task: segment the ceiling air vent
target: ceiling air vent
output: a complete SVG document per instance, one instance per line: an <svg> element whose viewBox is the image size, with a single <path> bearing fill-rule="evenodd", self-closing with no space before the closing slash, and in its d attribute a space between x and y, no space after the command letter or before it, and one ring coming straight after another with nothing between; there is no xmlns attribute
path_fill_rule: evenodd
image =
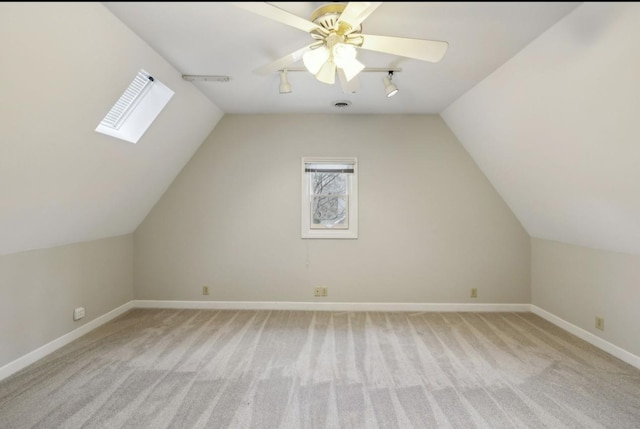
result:
<svg viewBox="0 0 640 429"><path fill-rule="evenodd" d="M351 102L347 100L339 100L334 102L333 101L333 106L339 109L343 109L348 108L351 104Z"/></svg>
<svg viewBox="0 0 640 429"><path fill-rule="evenodd" d="M175 93L144 70L140 70L127 88L97 127L95 131L133 143L137 142L156 118Z"/></svg>

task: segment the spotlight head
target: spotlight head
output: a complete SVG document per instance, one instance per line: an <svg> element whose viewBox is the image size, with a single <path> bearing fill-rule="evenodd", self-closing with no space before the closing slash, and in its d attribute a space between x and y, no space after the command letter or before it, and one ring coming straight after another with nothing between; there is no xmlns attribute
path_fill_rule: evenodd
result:
<svg viewBox="0 0 640 429"><path fill-rule="evenodd" d="M280 73L280 81L279 90L280 94L292 93L292 89L290 83L288 82L287 73L286 69Z"/></svg>
<svg viewBox="0 0 640 429"><path fill-rule="evenodd" d="M393 76L393 71L389 71L387 76L383 78L383 81L385 89L386 96L389 98L395 95L399 92L399 90L396 85L391 82L391 80Z"/></svg>

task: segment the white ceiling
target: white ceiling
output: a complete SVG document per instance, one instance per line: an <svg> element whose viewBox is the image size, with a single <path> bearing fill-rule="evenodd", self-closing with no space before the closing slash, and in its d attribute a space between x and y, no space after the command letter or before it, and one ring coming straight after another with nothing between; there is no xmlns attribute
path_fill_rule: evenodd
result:
<svg viewBox="0 0 640 429"><path fill-rule="evenodd" d="M255 74L254 70L309 44L313 40L307 33L223 2L105 2L105 6L183 74L194 75L229 75L230 83L201 82L193 83L226 113L337 113L333 101L346 99L352 101L349 113L415 114L437 114L487 76L578 5L580 2L385 2L363 22L363 33L368 34L448 41L449 48L442 61L436 64L364 50L359 51L358 57L368 68L402 68L393 79L400 89L398 96L388 99L384 95L382 79L387 73L360 73L360 91L355 94L344 94L338 83L331 85L323 84L306 72L293 72L288 75L294 92L281 95L278 90L279 78L277 72L267 76ZM276 2L272 4L307 20L322 2ZM301 61L293 66L301 67Z"/></svg>

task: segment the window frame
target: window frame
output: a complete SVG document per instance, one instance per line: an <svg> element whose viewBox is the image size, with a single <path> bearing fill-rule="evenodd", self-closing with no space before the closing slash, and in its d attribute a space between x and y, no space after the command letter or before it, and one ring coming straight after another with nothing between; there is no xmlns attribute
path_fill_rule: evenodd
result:
<svg viewBox="0 0 640 429"><path fill-rule="evenodd" d="M358 239L358 162L357 157L302 157L301 167L302 181L301 224L301 238L306 239L310 238L335 239ZM348 164L353 166L353 173L348 173L347 180L347 228L338 228L313 226L311 219L311 208L313 200L309 178L310 178L310 173L305 172L307 164Z"/></svg>

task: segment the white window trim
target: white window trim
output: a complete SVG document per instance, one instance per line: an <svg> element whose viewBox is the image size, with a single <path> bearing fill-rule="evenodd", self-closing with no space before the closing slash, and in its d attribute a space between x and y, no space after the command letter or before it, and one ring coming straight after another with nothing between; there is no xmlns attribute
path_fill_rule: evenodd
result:
<svg viewBox="0 0 640 429"><path fill-rule="evenodd" d="M301 227L301 238L307 238L338 239L358 239L358 166L357 157L303 157L301 162L302 182ZM354 172L350 175L349 186L348 215L348 228L335 229L329 228L311 228L311 202L310 189L307 179L307 174L305 171L305 165L309 163L344 164L352 164Z"/></svg>

